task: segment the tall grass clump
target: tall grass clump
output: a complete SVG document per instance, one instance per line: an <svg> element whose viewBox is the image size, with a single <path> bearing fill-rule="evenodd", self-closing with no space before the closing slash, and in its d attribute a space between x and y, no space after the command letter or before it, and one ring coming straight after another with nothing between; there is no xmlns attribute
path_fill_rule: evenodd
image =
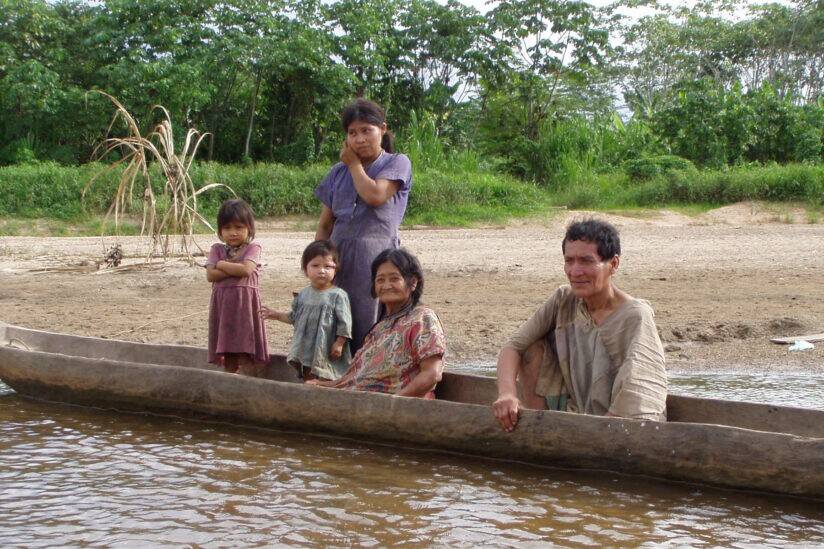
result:
<svg viewBox="0 0 824 549"><path fill-rule="evenodd" d="M212 183L196 188L189 174L189 170L196 156L198 148L206 135L192 129L187 130L181 150L177 151L175 147L175 137L169 112L158 104L151 109L160 111L163 119L144 137L136 121L124 106L113 97L98 91L115 105L115 112L107 132L107 136L118 121L124 122L127 130L127 136L107 137L96 150L99 159L115 154L120 157L111 164L110 169L121 167L119 183L106 216L113 214L116 229L121 212L126 211L133 202L136 183L142 183L143 210L141 234L150 234L155 252L159 247L164 257L170 254L171 235L180 235L180 250L191 255L190 244L198 246L192 237L196 221L212 226L198 211L198 195L222 184ZM156 162L162 172L164 182L158 199L152 185L149 167L150 160Z"/></svg>
<svg viewBox="0 0 824 549"><path fill-rule="evenodd" d="M500 221L537 212L545 208L549 203L549 197L545 190L533 184L520 181L513 177L485 172L470 172L425 170L415 174L413 191L410 195L406 219L406 224L417 224L463 226L480 221Z"/></svg>
<svg viewBox="0 0 824 549"><path fill-rule="evenodd" d="M445 164L447 156L446 145L439 135L434 119L431 114L419 117L416 111L411 111L409 124L398 138L398 150L407 155L414 166L420 166L439 167Z"/></svg>
<svg viewBox="0 0 824 549"><path fill-rule="evenodd" d="M664 152L647 123L640 120L631 120L625 123L616 112L608 116L603 116L592 119L582 116L575 116L564 118L549 118L538 124L533 133L528 135L520 125L513 127L512 120L504 130L488 122L482 126L482 148L488 154L502 159L502 166L508 172L522 179L528 180L556 191L585 184L594 175L616 170L627 160L643 154L657 154ZM506 123L507 119L501 118L502 123Z"/></svg>
<svg viewBox="0 0 824 549"><path fill-rule="evenodd" d="M398 141L396 149L409 157L415 171L432 169L468 172L491 171L496 161L485 161L478 151L460 147L453 147L449 141L443 137L437 127L434 117L428 113L420 117L412 110L409 124L398 137Z"/></svg>

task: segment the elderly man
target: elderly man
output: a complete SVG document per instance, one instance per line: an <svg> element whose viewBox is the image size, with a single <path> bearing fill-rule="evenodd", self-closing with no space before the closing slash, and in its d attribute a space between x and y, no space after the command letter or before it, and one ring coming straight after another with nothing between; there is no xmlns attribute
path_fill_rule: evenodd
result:
<svg viewBox="0 0 824 549"><path fill-rule="evenodd" d="M567 229L562 245L564 268L569 284L556 289L549 299L511 338L500 353L497 366L498 398L493 405L494 413L504 429L510 431L515 428L521 407L651 420L666 420L666 375L663 349L655 326L653 310L646 301L637 299L617 288L612 279L620 264L620 242L617 230L610 224L596 219L572 223ZM524 403L518 399L516 382L520 378Z"/></svg>

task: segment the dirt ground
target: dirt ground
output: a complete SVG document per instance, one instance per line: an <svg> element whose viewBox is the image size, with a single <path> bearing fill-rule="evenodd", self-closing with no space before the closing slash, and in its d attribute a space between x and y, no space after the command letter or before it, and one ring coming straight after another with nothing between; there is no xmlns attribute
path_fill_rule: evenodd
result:
<svg viewBox="0 0 824 549"><path fill-rule="evenodd" d="M768 372L824 372L824 342L811 351L789 352L787 347L769 343L769 337L824 332L824 225L787 222L788 216L777 217L764 206L749 203L730 206L692 218L665 210L642 216L597 215L614 222L621 232L623 251L616 282L623 290L652 302L671 371ZM205 345L210 288L202 268L173 259L160 266L81 272L77 265L99 261L114 238L47 238L7 237L0 239L0 321L39 329L128 340ZM447 330L450 353L448 364L454 367L473 365L490 371L503 341L564 281L560 242L567 221L588 213L557 211L543 218L501 226L470 229L411 228L401 232L402 244L418 255L426 271L424 301L438 312ZM289 229L270 221L257 230L266 263L261 285L264 303L283 310L289 307L292 293L306 285L298 264L301 252L313 233ZM120 238L128 266L143 262L147 244L141 237ZM291 327L274 322L269 325L270 348L277 352L288 348ZM198 240L206 250L213 240L204 236Z"/></svg>

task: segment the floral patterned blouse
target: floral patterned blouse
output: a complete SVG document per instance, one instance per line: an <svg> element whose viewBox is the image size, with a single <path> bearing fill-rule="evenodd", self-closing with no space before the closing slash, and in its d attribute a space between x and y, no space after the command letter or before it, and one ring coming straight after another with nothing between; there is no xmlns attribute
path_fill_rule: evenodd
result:
<svg viewBox="0 0 824 549"><path fill-rule="evenodd" d="M437 356L443 357L446 351L446 340L442 326L435 312L427 307L420 305L404 309L393 315L379 320L365 337L363 346L355 355L346 376L353 376L342 388L389 393L394 394L410 383L420 372L420 366L426 359Z"/></svg>

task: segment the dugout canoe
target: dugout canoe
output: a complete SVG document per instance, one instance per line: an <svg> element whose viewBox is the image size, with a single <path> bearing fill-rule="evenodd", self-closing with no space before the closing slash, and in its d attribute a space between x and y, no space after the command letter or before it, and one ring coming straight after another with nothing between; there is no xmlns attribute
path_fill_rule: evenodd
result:
<svg viewBox="0 0 824 549"><path fill-rule="evenodd" d="M293 431L322 433L558 467L613 471L683 481L824 499L824 411L669 395L667 423L554 412L525 410L515 432L503 433L489 408L496 395L494 379L446 372L433 401L302 385L281 355L272 355L265 378L257 379L225 373L206 363L206 349L187 346L146 344L76 336L33 330L0 323L0 379L22 396L134 412L148 412L198 418L221 418L241 423Z"/></svg>

